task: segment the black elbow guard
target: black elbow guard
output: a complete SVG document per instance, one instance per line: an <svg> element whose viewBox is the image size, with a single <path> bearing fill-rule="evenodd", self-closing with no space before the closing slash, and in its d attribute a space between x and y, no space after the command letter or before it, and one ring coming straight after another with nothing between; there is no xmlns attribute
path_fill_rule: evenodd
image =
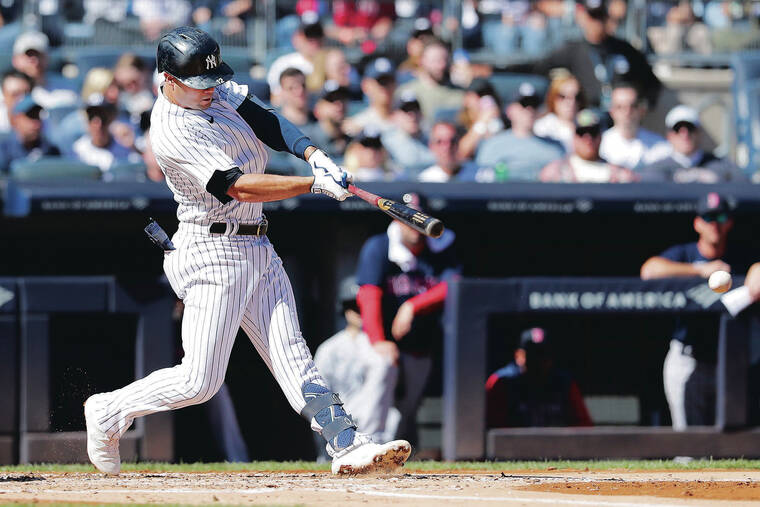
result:
<svg viewBox="0 0 760 507"><path fill-rule="evenodd" d="M243 174L241 170L237 167L234 167L225 171L217 170L213 173L206 186L206 190L221 202L225 204L233 200L227 193L229 189Z"/></svg>

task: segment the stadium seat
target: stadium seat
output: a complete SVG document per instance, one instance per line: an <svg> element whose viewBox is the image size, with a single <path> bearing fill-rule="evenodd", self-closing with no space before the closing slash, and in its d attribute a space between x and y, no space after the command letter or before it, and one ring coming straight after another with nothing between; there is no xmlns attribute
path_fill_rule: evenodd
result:
<svg viewBox="0 0 760 507"><path fill-rule="evenodd" d="M128 162L116 164L107 171L103 173L102 178L104 181L111 182L143 182L147 181L146 171L147 169L143 162Z"/></svg>
<svg viewBox="0 0 760 507"><path fill-rule="evenodd" d="M63 119L68 116L71 112L75 111L80 107L77 105L68 105L66 106L62 106L51 108L46 110L48 117L48 119L52 126L56 127L60 125Z"/></svg>
<svg viewBox="0 0 760 507"><path fill-rule="evenodd" d="M543 97L547 91L549 82L545 77L537 75L512 73L495 73L488 78L505 106L509 102L519 87L521 83L526 82L531 83L536 89L539 95Z"/></svg>
<svg viewBox="0 0 760 507"><path fill-rule="evenodd" d="M154 48L139 48L119 46L93 46L91 47L77 48L75 53L70 57L71 61L76 65L80 76L84 77L89 70L95 67L100 67L113 68L116 63L121 56L126 53L132 53L136 54L146 61L147 66L151 69L155 68L156 53Z"/></svg>
<svg viewBox="0 0 760 507"><path fill-rule="evenodd" d="M10 174L12 178L25 181L38 180L63 179L67 178L80 179L98 179L102 176L99 168L75 160L59 157L43 157L36 160L19 159L13 162L10 167Z"/></svg>

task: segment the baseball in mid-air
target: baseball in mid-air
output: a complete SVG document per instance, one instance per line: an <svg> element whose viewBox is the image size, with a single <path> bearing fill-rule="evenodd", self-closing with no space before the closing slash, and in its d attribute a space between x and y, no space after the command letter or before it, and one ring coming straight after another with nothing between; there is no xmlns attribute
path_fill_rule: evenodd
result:
<svg viewBox="0 0 760 507"><path fill-rule="evenodd" d="M708 285L714 292L719 293L725 293L731 288L732 282L731 274L725 271L719 270L711 274L708 280Z"/></svg>

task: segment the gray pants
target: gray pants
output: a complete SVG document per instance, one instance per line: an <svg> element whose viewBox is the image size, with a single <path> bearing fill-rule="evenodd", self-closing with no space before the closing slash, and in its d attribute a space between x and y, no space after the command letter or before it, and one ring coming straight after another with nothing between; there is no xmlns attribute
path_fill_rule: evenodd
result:
<svg viewBox="0 0 760 507"><path fill-rule="evenodd" d="M674 431L683 431L689 426L696 426L713 425L715 421L715 399L716 395L715 378L715 365L697 361L690 353L690 348L678 340L671 340L669 351L664 361L663 374L664 390L669 407Z"/></svg>
<svg viewBox="0 0 760 507"><path fill-rule="evenodd" d="M432 358L428 356L419 356L401 352L399 360L400 371L398 380L401 390L395 403L401 415L396 437L407 440L416 446L418 439L416 417L432 368Z"/></svg>

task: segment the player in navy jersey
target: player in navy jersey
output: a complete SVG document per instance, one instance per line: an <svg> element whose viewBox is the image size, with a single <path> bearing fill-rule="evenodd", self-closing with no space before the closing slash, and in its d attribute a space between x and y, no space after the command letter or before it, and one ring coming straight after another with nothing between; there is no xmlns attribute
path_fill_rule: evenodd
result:
<svg viewBox="0 0 760 507"><path fill-rule="evenodd" d="M98 469L111 475L120 473L119 439L137 417L206 402L220 389L238 329L242 328L274 376L293 409L302 415L325 439L333 473L389 472L403 464L412 450L408 442L374 443L368 435L356 431L355 423L315 367L299 327L292 290L281 260L266 237L268 223L262 212L262 202L284 199L309 192L323 194L341 201L348 197L348 175L291 123L250 96L246 86L232 82L233 70L222 60L218 44L206 33L194 27L180 27L161 37L157 54L158 71L165 77L151 114L150 141L157 161L178 204L179 227L164 255L164 270L173 289L183 301L182 340L184 356L180 365L156 371L118 390L92 395L85 403L89 458ZM264 174L268 156L264 145L308 161L314 175L303 177ZM259 406L260 417L267 419L267 407ZM252 388L250 403L261 404Z"/></svg>
<svg viewBox="0 0 760 507"><path fill-rule="evenodd" d="M370 237L362 247L358 264L356 278L360 288L357 297L364 328L376 352L399 363L399 395L395 407L402 413L397 436L414 442L416 438L415 416L432 368L431 352L441 339L442 331L440 318L447 291L447 281L460 274L461 269L455 257L453 232L447 229L439 239L427 238L415 230L394 220L385 233ZM420 209L419 195L407 194L404 199L410 206Z"/></svg>
<svg viewBox="0 0 760 507"><path fill-rule="evenodd" d="M715 412L715 373L718 330L713 317L709 315L693 315L686 319L678 318L663 369L663 381L674 430L683 430L688 426L714 424ZM713 272L721 270L744 275L751 265L759 258L758 254L729 244L728 236L734 224L731 206L726 198L713 191L699 200L693 226L698 235L697 242L676 245L649 259L641 266L641 279L693 276L707 279Z"/></svg>

